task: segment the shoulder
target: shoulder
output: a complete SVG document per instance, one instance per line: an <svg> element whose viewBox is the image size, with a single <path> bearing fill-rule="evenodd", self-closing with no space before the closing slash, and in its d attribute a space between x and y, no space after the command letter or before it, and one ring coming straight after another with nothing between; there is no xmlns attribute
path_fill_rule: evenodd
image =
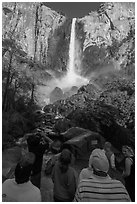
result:
<svg viewBox="0 0 137 204"><path fill-rule="evenodd" d="M133 163L133 159L128 157L125 159L125 163L128 165L132 165Z"/></svg>
<svg viewBox="0 0 137 204"><path fill-rule="evenodd" d="M34 192L38 192L39 193L40 192L39 187L38 189L35 185L34 186L30 180L29 184L30 182L30 187Z"/></svg>
<svg viewBox="0 0 137 204"><path fill-rule="evenodd" d="M31 195L39 198L40 197L41 199L41 196L40 189L35 186L31 183L31 191L33 195Z"/></svg>
<svg viewBox="0 0 137 204"><path fill-rule="evenodd" d="M88 168L84 168L81 170L81 174L83 172L87 172L88 170Z"/></svg>
<svg viewBox="0 0 137 204"><path fill-rule="evenodd" d="M39 189L38 188L34 186L35 187L31 189L29 195L28 194L28 199L32 202L41 202L41 193Z"/></svg>
<svg viewBox="0 0 137 204"><path fill-rule="evenodd" d="M83 175L87 170L87 168L83 168L80 173L80 175Z"/></svg>
<svg viewBox="0 0 137 204"><path fill-rule="evenodd" d="M7 179L7 181L6 179L2 185L2 187L12 184L15 180L16 179Z"/></svg>
<svg viewBox="0 0 137 204"><path fill-rule="evenodd" d="M118 180L112 179L111 181L112 185L119 188L120 187L125 189L125 186Z"/></svg>
<svg viewBox="0 0 137 204"><path fill-rule="evenodd" d="M78 176L78 175L76 171L73 167L69 167L68 172L69 177L72 178L77 178Z"/></svg>
<svg viewBox="0 0 137 204"><path fill-rule="evenodd" d="M85 168L81 170L80 175L91 175L91 174L93 170L88 168Z"/></svg>

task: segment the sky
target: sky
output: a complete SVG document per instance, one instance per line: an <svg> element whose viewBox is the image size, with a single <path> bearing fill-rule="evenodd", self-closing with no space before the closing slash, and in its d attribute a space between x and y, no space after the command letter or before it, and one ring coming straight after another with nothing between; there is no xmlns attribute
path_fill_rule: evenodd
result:
<svg viewBox="0 0 137 204"><path fill-rule="evenodd" d="M102 2L44 2L44 4L48 7L49 7L53 10L57 11L62 12L69 18L72 18L77 17L75 18L83 17L89 13L89 12L97 10Z"/></svg>

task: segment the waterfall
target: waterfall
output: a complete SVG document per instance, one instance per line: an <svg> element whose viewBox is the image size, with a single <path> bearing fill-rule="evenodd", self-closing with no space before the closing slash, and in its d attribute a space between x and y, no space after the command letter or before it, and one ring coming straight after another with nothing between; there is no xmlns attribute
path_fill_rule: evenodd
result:
<svg viewBox="0 0 137 204"><path fill-rule="evenodd" d="M70 38L69 53L69 65L68 70L69 74L72 74L72 76L75 72L75 28L76 18L74 18L72 19L71 34Z"/></svg>
<svg viewBox="0 0 137 204"><path fill-rule="evenodd" d="M75 32L76 18L73 18L72 21L70 38L69 49L69 56L67 68L67 72L61 77L60 78L56 78L50 70L50 73L52 73L53 79L50 79L52 80L48 82L48 86L44 89L46 94L46 96L44 102L45 103L49 101L49 97L50 93L54 90L55 87L57 87L61 88L64 93L70 90L73 86L77 86L79 88L80 86L88 84L89 80L86 78L80 75L81 71L81 65L80 67L81 61L81 57L79 54L79 50L80 48L78 40L76 38Z"/></svg>
<svg viewBox="0 0 137 204"><path fill-rule="evenodd" d="M72 19L71 32L70 38L69 53L69 61L67 70L67 74L64 79L65 79L65 87L67 87L78 86L78 87L84 84L87 84L88 82L89 81L85 78L76 73L75 65L76 49L75 50L76 46L76 41L75 30L76 18L74 18ZM81 60L80 58L79 60Z"/></svg>

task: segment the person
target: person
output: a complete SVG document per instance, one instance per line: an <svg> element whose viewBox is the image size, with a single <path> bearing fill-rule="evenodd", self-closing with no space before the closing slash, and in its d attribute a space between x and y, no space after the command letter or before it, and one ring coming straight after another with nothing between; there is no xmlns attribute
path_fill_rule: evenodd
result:
<svg viewBox="0 0 137 204"><path fill-rule="evenodd" d="M40 202L41 200L41 194L39 189L31 183L30 178L32 170L32 164L33 164L35 159L35 155L33 153L29 153L25 155L24 155L21 160L16 166L15 171L15 178L11 179L7 179L2 185L2 198L3 202Z"/></svg>
<svg viewBox="0 0 137 204"><path fill-rule="evenodd" d="M126 145L122 147L122 152L124 156L124 170L122 176L124 177L125 181L125 185L128 192L133 203L135 200L135 163L134 152L131 147L130 147Z"/></svg>
<svg viewBox="0 0 137 204"><path fill-rule="evenodd" d="M104 149L102 150L105 154L109 162L109 169L108 173L112 179L113 178L115 177L116 166L115 165L115 156L111 148L112 148L111 143L109 142L105 142L104 147Z"/></svg>
<svg viewBox="0 0 137 204"><path fill-rule="evenodd" d="M33 165L32 172L31 181L34 185L40 189L41 179L41 172L43 160L43 156L45 152L46 149L48 149L49 145L48 143L41 139L41 136L38 132L36 135L32 135L27 138L27 142L29 151L30 152L34 153L36 158L34 163Z"/></svg>
<svg viewBox="0 0 137 204"><path fill-rule="evenodd" d="M90 148L91 152L95 149L97 148L102 149L102 140L100 136L99 135L95 135L92 140L91 143L91 147Z"/></svg>
<svg viewBox="0 0 137 204"><path fill-rule="evenodd" d="M112 147L110 142L105 142L103 151L104 151L107 157L109 162L110 168L115 169L116 169L115 164L115 156L113 152L112 151L111 147Z"/></svg>
<svg viewBox="0 0 137 204"><path fill-rule="evenodd" d="M52 174L52 180L54 184L53 192L54 196L54 201L57 202L71 202L73 201L76 189L77 181L77 176L75 170L70 166L71 162L71 158L72 158L71 152L67 149L63 149L60 155L59 159L56 163L53 169Z"/></svg>
<svg viewBox="0 0 137 204"><path fill-rule="evenodd" d="M126 189L123 184L119 181L117 180L111 179L107 173L109 169L109 163L107 158L104 152L100 149L94 149L92 153L92 164L93 172L90 177L91 178L85 179L83 179L78 185L74 200L74 202L121 202L129 202L130 200L130 198Z"/></svg>
<svg viewBox="0 0 137 204"><path fill-rule="evenodd" d="M86 179L90 177L93 171L92 164L92 153L89 159L89 164L87 168L82 169L79 175L78 182L78 184L81 180Z"/></svg>

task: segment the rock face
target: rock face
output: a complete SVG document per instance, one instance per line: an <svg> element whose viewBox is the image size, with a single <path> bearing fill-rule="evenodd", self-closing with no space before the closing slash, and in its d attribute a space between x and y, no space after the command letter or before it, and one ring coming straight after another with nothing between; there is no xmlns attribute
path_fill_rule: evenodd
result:
<svg viewBox="0 0 137 204"><path fill-rule="evenodd" d="M64 93L64 97L65 99L77 93L78 89L78 87L76 86L72 86L70 90Z"/></svg>
<svg viewBox="0 0 137 204"><path fill-rule="evenodd" d="M61 99L63 99L63 92L61 88L57 87L50 93L50 103L53 103Z"/></svg>
<svg viewBox="0 0 137 204"><path fill-rule="evenodd" d="M104 67L108 66L114 69L118 69L121 66L127 67L126 66L131 63L134 63L134 55L135 49L134 51L135 39L135 3L117 3L112 2L103 4L99 10L95 12L92 12L88 15L80 19L79 18L79 22L83 23L85 35L85 38L83 44L83 61L84 73L90 71L95 72L99 70Z"/></svg>
<svg viewBox="0 0 137 204"><path fill-rule="evenodd" d="M45 4L43 3L37 2L33 3L29 2L23 3L25 2L4 2L3 5L3 25L7 25L3 28L3 34L5 34L4 38L5 37L9 38L11 36L6 36L9 31L12 28L8 25L12 25L16 24L16 20L18 19L18 24L17 22L16 31L18 32L14 32L14 37L20 41L20 44L23 49L28 55L30 57L35 58L35 61L37 61L41 62L41 64L45 65L47 60L48 40L49 36L59 27L64 23L65 19L66 18L62 15L45 6ZM11 12L9 13L5 13L6 8L11 10ZM11 17L10 16L14 11L14 17L9 18Z"/></svg>
<svg viewBox="0 0 137 204"><path fill-rule="evenodd" d="M50 35L48 40L48 44L47 61L47 66L51 68L51 70L57 71L55 70L58 70L62 74L67 71L67 66L69 54L69 49L70 37L71 21L70 19L66 19L66 21L62 23L62 25L57 28L54 32L50 33Z"/></svg>

